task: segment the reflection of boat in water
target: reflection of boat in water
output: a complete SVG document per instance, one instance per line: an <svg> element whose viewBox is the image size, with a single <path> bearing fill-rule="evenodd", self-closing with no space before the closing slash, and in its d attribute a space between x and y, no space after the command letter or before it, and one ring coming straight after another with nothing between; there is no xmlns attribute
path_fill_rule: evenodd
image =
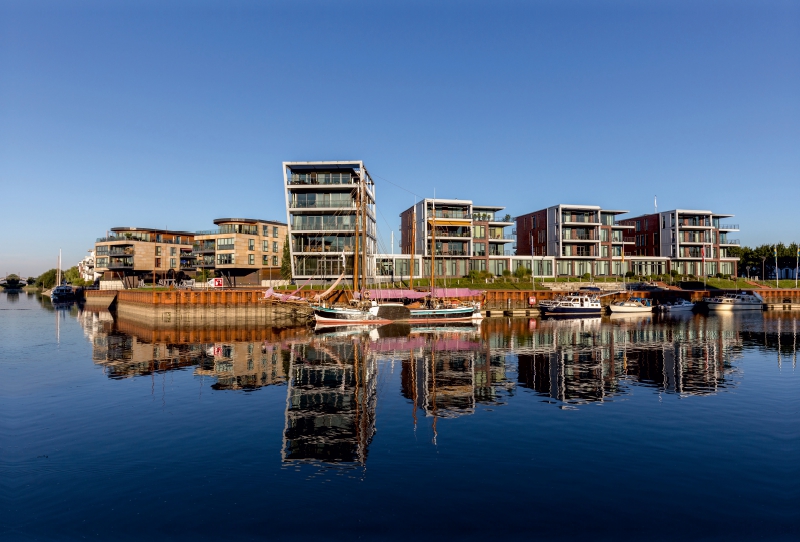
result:
<svg viewBox="0 0 800 542"><path fill-rule="evenodd" d="M609 305L609 310L613 313L652 313L653 308L649 299L645 299L634 297L632 297L627 300L614 302Z"/></svg>
<svg viewBox="0 0 800 542"><path fill-rule="evenodd" d="M621 313L617 312L612 312L609 316L610 319L615 321L626 320L633 320L645 322L645 321L649 321L653 314L652 312L625 312Z"/></svg>
<svg viewBox="0 0 800 542"><path fill-rule="evenodd" d="M753 310L763 310L764 300L756 294L738 293L730 293L723 296L714 297L705 300L709 311L723 311L728 312L732 311Z"/></svg>

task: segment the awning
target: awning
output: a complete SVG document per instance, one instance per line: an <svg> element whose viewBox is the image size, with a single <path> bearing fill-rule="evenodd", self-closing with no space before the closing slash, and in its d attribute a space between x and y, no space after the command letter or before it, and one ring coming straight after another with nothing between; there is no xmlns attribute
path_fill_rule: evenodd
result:
<svg viewBox="0 0 800 542"><path fill-rule="evenodd" d="M434 288L434 296L438 298L459 298L483 296L485 292L481 290L475 290L467 288Z"/></svg>
<svg viewBox="0 0 800 542"><path fill-rule="evenodd" d="M429 296L429 293L425 292L419 292L408 289L373 289L369 290L365 290L371 300L379 301L384 300L415 299L420 299Z"/></svg>
<svg viewBox="0 0 800 542"><path fill-rule="evenodd" d="M470 224L470 220L466 218L460 220L456 219L445 219L437 218L435 219L431 218L427 220L430 224L434 224L437 226L462 226Z"/></svg>

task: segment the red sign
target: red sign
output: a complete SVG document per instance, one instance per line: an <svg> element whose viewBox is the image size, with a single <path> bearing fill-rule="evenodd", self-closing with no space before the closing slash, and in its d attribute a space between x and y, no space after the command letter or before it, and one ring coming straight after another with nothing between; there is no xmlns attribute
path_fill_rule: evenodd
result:
<svg viewBox="0 0 800 542"><path fill-rule="evenodd" d="M210 280L211 284L212 287L219 288L223 287L223 279L221 278L214 278Z"/></svg>

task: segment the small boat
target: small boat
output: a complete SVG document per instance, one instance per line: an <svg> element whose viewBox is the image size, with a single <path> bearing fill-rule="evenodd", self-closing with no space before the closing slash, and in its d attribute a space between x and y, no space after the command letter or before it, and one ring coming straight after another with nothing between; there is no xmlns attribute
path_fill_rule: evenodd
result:
<svg viewBox="0 0 800 542"><path fill-rule="evenodd" d="M649 299L644 299L632 297L627 300L623 301L614 302L609 305L609 310L613 313L647 313L652 312L653 308Z"/></svg>
<svg viewBox="0 0 800 542"><path fill-rule="evenodd" d="M50 294L51 300L53 304L60 303L64 303L74 301L75 297L75 293L72 287L64 284L65 285L60 285L53 288Z"/></svg>
<svg viewBox="0 0 800 542"><path fill-rule="evenodd" d="M72 287L62 282L61 271L61 250L59 250L58 264L56 276L56 286L51 290L50 295L51 301L53 304L62 303L67 303L75 300L75 293Z"/></svg>
<svg viewBox="0 0 800 542"><path fill-rule="evenodd" d="M756 294L738 293L728 293L723 296L719 296L711 298L707 298L705 301L709 311L722 311L763 310L764 300Z"/></svg>
<svg viewBox="0 0 800 542"><path fill-rule="evenodd" d="M673 303L661 305L661 310L671 313L682 312L690 312L695 308L695 303L688 301L684 299L680 299Z"/></svg>
<svg viewBox="0 0 800 542"><path fill-rule="evenodd" d="M602 312L602 306L597 296L579 292L564 296L564 298L553 303L540 308L544 316L571 316L578 317L595 316L600 316Z"/></svg>

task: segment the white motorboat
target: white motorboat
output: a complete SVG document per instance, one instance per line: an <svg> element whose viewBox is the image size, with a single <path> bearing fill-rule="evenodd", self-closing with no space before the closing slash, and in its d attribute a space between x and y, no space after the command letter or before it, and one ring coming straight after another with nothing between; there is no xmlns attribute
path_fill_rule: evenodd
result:
<svg viewBox="0 0 800 542"><path fill-rule="evenodd" d="M602 306L597 296L583 293L576 293L567 295L562 299L540 308L544 316L574 316L578 317L593 316L600 316L602 311Z"/></svg>
<svg viewBox="0 0 800 542"><path fill-rule="evenodd" d="M662 310L670 313L681 312L690 312L695 308L695 303L688 301L684 299L680 299L674 303L661 305Z"/></svg>
<svg viewBox="0 0 800 542"><path fill-rule="evenodd" d="M609 310L613 313L647 313L652 312L653 308L650 299L634 298L629 298L628 300L622 301L614 302L609 305Z"/></svg>
<svg viewBox="0 0 800 542"><path fill-rule="evenodd" d="M720 296L706 299L706 303L709 311L722 311L726 312L730 311L753 310L763 310L764 301L758 294L736 293L730 293Z"/></svg>

